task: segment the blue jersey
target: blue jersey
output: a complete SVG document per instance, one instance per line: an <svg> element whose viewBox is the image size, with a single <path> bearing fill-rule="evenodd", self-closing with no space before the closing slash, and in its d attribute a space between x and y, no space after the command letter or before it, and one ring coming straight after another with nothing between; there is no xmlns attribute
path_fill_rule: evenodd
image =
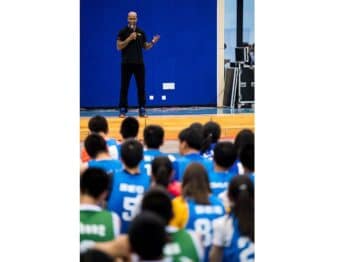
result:
<svg viewBox="0 0 350 262"><path fill-rule="evenodd" d="M233 233L232 234L232 235L230 243L224 248L223 257L223 262L239 262L254 261L255 253L254 247L254 243L247 237L243 236L241 236L239 230L238 221L234 216L232 213L230 216L230 222L229 226L234 230L227 230Z"/></svg>
<svg viewBox="0 0 350 262"><path fill-rule="evenodd" d="M121 219L121 233L127 233L128 227L130 222L135 215L136 209L136 205L139 203L142 196L148 189L150 186L150 177L146 173L132 174L129 173L125 170L123 170L114 174L113 181L113 185L111 194L107 204L107 209L113 211L119 215Z"/></svg>
<svg viewBox="0 0 350 262"><path fill-rule="evenodd" d="M229 172L236 174L239 174L239 170L240 172L239 168L240 162L239 160L236 160L229 170Z"/></svg>
<svg viewBox="0 0 350 262"><path fill-rule="evenodd" d="M180 181L182 181L182 178L184 174L184 172L187 166L191 163L196 162L202 164L208 173L210 173L213 169L213 162L205 158L198 153L192 153L180 157L175 161L173 163L174 170L175 172L174 176L175 180Z"/></svg>
<svg viewBox="0 0 350 262"><path fill-rule="evenodd" d="M212 192L215 196L219 196L219 194L226 190L227 190L229 184L231 180L236 174L234 174L228 171L224 171L220 172L212 171L213 172L210 172L208 178L209 176L210 187L212 191Z"/></svg>
<svg viewBox="0 0 350 262"><path fill-rule="evenodd" d="M122 168L122 164L119 160L113 159L105 159L101 160L91 160L86 163L88 163L88 167L95 167L103 169L106 173L110 175L120 171Z"/></svg>
<svg viewBox="0 0 350 262"><path fill-rule="evenodd" d="M209 159L209 160L213 160L214 154L214 149L216 145L216 143L211 143L210 147L204 152L202 154L203 157Z"/></svg>
<svg viewBox="0 0 350 262"><path fill-rule="evenodd" d="M164 156L164 154L158 150L156 149L146 149L148 150L144 150L144 154L142 166L146 171L149 176L151 175L151 163L155 157L162 156Z"/></svg>
<svg viewBox="0 0 350 262"><path fill-rule="evenodd" d="M119 149L118 148L118 144L116 140L112 138L108 138L106 141L107 147L108 147L108 151L112 159L120 159Z"/></svg>
<svg viewBox="0 0 350 262"><path fill-rule="evenodd" d="M209 198L210 205L204 205L195 203L194 200L187 199L189 213L188 220L186 225L186 229L191 229L195 231L200 234L203 246L205 249L205 254L204 261L209 261L209 252L212 245L213 227L212 222L219 217L223 216L225 213L225 209L223 205L219 199L212 195Z"/></svg>

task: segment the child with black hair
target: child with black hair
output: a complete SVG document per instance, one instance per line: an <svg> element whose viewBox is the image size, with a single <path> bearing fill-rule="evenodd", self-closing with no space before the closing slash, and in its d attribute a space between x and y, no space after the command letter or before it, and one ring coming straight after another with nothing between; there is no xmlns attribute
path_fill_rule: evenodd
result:
<svg viewBox="0 0 350 262"><path fill-rule="evenodd" d="M122 163L118 160L112 159L108 151L106 140L99 134L94 133L91 134L85 139L84 144L86 151L90 158L89 162L82 163L80 169L81 169L81 173L85 170L90 167L98 167L104 170L110 175L114 174L122 169Z"/></svg>
<svg viewBox="0 0 350 262"><path fill-rule="evenodd" d="M130 222L135 215L136 205L142 197L143 193L147 191L150 186L150 177L144 172L140 172L140 163L143 158L143 147L141 143L134 139L129 139L124 141L121 147L121 160L125 169L114 174L113 181L112 191L108 201L108 209L116 212L121 218L122 223L121 230L122 233L126 233Z"/></svg>
<svg viewBox="0 0 350 262"><path fill-rule="evenodd" d="M83 252L86 248L88 246L95 242L102 242L115 239L119 235L120 229L120 219L118 215L113 212L106 211L101 208L102 203L104 202L108 194L108 190L110 186L111 178L105 171L99 168L89 168L81 174L80 183L80 242L81 252Z"/></svg>
<svg viewBox="0 0 350 262"><path fill-rule="evenodd" d="M90 134L94 133L97 134L101 135L105 140L107 144L109 154L112 159L117 159L119 158L118 151L118 143L114 138L110 138L108 135L109 131L108 122L106 118L100 115L97 115L89 119L88 126ZM86 162L90 160L90 158L85 149L84 146L81 152L81 158L82 162Z"/></svg>
<svg viewBox="0 0 350 262"><path fill-rule="evenodd" d="M217 196L221 193L226 190L232 178L235 174L229 171L230 168L233 164L237 158L234 143L227 141L217 143L214 149L214 169L209 175L210 186L213 194Z"/></svg>
<svg viewBox="0 0 350 262"><path fill-rule="evenodd" d="M164 249L164 255L172 258L172 261L201 261L203 258L203 248L199 240L199 235L192 230L179 229L175 227L171 226L167 226L166 230L169 236L169 240ZM167 225L173 217L173 213L171 200L167 191L160 187L155 187L148 191L143 198L141 207L142 211L151 211L163 218Z"/></svg>
<svg viewBox="0 0 350 262"><path fill-rule="evenodd" d="M151 163L152 161L155 157L164 155L160 150L161 145L164 143L164 130L161 126L157 125L150 125L146 126L143 132L144 146L145 144L144 152L143 165L146 170L148 175L151 175Z"/></svg>
<svg viewBox="0 0 350 262"><path fill-rule="evenodd" d="M191 163L186 169L183 177L182 186L182 195L172 200L173 202L174 217L170 223L173 227L189 229L193 230L200 235L202 244L205 249L204 261L208 261L209 257L209 252L211 245L213 230L213 220L224 215L225 213L225 208L219 199L211 193L207 172L201 164L197 163Z"/></svg>
<svg viewBox="0 0 350 262"><path fill-rule="evenodd" d="M254 157L254 145L250 144L246 145L245 145L240 152L239 158L243 167L243 173L244 175L248 175L252 182L254 183L255 177L255 167L254 162L255 164Z"/></svg>
<svg viewBox="0 0 350 262"><path fill-rule="evenodd" d="M249 145L254 145L254 133L252 130L248 129L242 129L236 136L234 142L237 158L237 159L233 165L230 169L230 172L239 174L243 174L244 172L242 165L239 159L240 152L244 146Z"/></svg>
<svg viewBox="0 0 350 262"><path fill-rule="evenodd" d="M229 262L254 261L255 252L254 243L254 186L250 178L245 175L240 175L233 178L230 183L228 191L228 197L231 203L231 213L214 221L214 236L212 242L213 246L210 253L210 261L216 262L217 261Z"/></svg>
<svg viewBox="0 0 350 262"><path fill-rule="evenodd" d="M203 141L201 149L201 153L204 157L209 159L211 160L213 159L214 151L215 146L220 138L221 133L221 129L219 124L213 121L208 121L203 127Z"/></svg>
<svg viewBox="0 0 350 262"><path fill-rule="evenodd" d="M206 169L209 173L213 168L213 163L209 159L205 159L204 157L200 155L200 150L202 145L203 135L198 129L189 127L181 131L178 136L179 140L179 152L181 156L176 159L173 163L174 169L175 170L174 179L181 182L184 172L184 171L189 164L195 162L202 164Z"/></svg>
<svg viewBox="0 0 350 262"><path fill-rule="evenodd" d="M149 211L145 211L135 217L131 223L128 233L131 250L134 254L135 252L138 256L138 261L141 262L151 261L154 262L164 262L167 260L163 260L163 250L166 244L167 240L167 234L165 228L166 225L164 220L156 214Z"/></svg>
<svg viewBox="0 0 350 262"><path fill-rule="evenodd" d="M136 139L137 141L137 138L139 130L139 124L138 120L134 117L128 116L130 117L127 117L121 122L120 129L119 131L122 137L122 139L118 145L117 148L119 156L120 158L121 152L121 146L124 141L128 139Z"/></svg>
<svg viewBox="0 0 350 262"><path fill-rule="evenodd" d="M133 117L126 117L122 122L120 128L120 133L122 137L123 140L130 139L130 138L137 139L137 137L139 130L139 123L137 119Z"/></svg>
<svg viewBox="0 0 350 262"><path fill-rule="evenodd" d="M178 181L174 181L173 178L174 172L173 168L172 163L168 157L166 156L159 156L154 159L151 163L152 173L151 171L152 186L160 186L165 188L169 193L172 198L175 197L179 196L181 193L181 185Z"/></svg>

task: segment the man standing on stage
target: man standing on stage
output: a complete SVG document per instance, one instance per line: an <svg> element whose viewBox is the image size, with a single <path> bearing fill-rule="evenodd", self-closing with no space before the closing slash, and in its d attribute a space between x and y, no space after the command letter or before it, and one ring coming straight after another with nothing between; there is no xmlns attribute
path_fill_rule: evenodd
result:
<svg viewBox="0 0 350 262"><path fill-rule="evenodd" d="M157 43L160 37L159 35L154 36L151 42L146 42L146 36L143 30L136 26L137 20L137 13L132 11L128 13L128 25L118 33L117 44L117 50L122 50L121 79L121 84L119 108L120 112L120 117L124 118L128 110L128 104L127 100L129 84L131 79L132 74L134 74L137 86L138 92L139 114L140 117L147 117L145 107L146 100L145 93L145 71L142 48L147 50L153 47L154 44Z"/></svg>

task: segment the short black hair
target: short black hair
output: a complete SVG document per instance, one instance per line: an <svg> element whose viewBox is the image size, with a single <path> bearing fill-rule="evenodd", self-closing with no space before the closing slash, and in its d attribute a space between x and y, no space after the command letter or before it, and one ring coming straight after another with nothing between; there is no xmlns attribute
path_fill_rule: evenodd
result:
<svg viewBox="0 0 350 262"><path fill-rule="evenodd" d="M203 132L204 138L211 136L211 142L216 144L219 139L221 134L221 129L219 124L213 121L208 121L203 127Z"/></svg>
<svg viewBox="0 0 350 262"><path fill-rule="evenodd" d="M254 145L250 144L247 144L241 149L239 157L240 161L244 167L248 169L253 172L254 172L255 166L254 149Z"/></svg>
<svg viewBox="0 0 350 262"><path fill-rule="evenodd" d="M146 126L143 133L144 141L145 144L148 148L159 149L159 147L163 144L164 140L164 130L161 126L157 125L149 125L147 126Z"/></svg>
<svg viewBox="0 0 350 262"><path fill-rule="evenodd" d="M133 138L137 137L139 129L139 123L137 119L133 117L127 117L121 122L120 132L123 138L124 139Z"/></svg>
<svg viewBox="0 0 350 262"><path fill-rule="evenodd" d="M108 133L108 123L106 118L102 116L98 115L96 115L90 119L88 123L88 127L91 132L93 132L97 133L102 132L106 134Z"/></svg>
<svg viewBox="0 0 350 262"><path fill-rule="evenodd" d="M168 192L164 188L158 187L154 187L148 191L144 196L142 200L141 209L143 211L151 211L155 213L164 219L165 223L168 224L172 218L173 216L173 212L171 199Z"/></svg>
<svg viewBox="0 0 350 262"><path fill-rule="evenodd" d="M94 159L100 152L108 152L108 150L106 142L104 138L98 134L94 133L89 135L88 136L84 142L84 146L89 156Z"/></svg>
<svg viewBox="0 0 350 262"><path fill-rule="evenodd" d="M180 132L178 136L180 142L186 142L189 147L196 150L200 150L202 145L203 137L203 135L198 129L194 128L186 128Z"/></svg>
<svg viewBox="0 0 350 262"><path fill-rule="evenodd" d="M164 222L164 220L154 213L149 211L144 211L135 217L131 223L129 229L128 234L132 251L133 251L139 256L141 260L155 260L159 259L163 257L163 249L167 241L167 234L165 229L166 225Z"/></svg>
<svg viewBox="0 0 350 262"><path fill-rule="evenodd" d="M83 172L80 178L80 190L82 194L86 194L96 199L104 192L108 190L110 188L111 178L103 169L99 168L90 167Z"/></svg>
<svg viewBox="0 0 350 262"><path fill-rule="evenodd" d="M135 139L130 138L123 142L121 146L121 158L126 166L130 168L134 168L138 166L140 162L143 158L143 147L141 143Z"/></svg>
<svg viewBox="0 0 350 262"><path fill-rule="evenodd" d="M203 124L199 122L194 122L188 127L194 129L195 129L202 133L203 131Z"/></svg>
<svg viewBox="0 0 350 262"><path fill-rule="evenodd" d="M237 158L237 154L233 143L228 141L224 141L226 142L221 142L217 143L214 149L214 159L215 163L221 167L225 168L229 168L233 165Z"/></svg>

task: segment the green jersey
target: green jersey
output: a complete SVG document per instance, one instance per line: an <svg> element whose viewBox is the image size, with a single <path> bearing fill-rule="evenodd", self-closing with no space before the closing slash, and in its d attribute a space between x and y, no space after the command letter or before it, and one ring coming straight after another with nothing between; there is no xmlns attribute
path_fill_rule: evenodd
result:
<svg viewBox="0 0 350 262"><path fill-rule="evenodd" d="M187 230L183 229L177 230L169 226L167 229L171 239L171 243L166 244L163 254L167 257L171 257L173 262L189 262L193 261L194 262L203 260L203 248L202 248L198 238L196 237L194 232Z"/></svg>
<svg viewBox="0 0 350 262"><path fill-rule="evenodd" d="M109 241L115 239L119 235L120 225L119 217L114 213L104 210L97 206L93 205L87 205L85 204L80 206L80 243L87 242L100 242Z"/></svg>

